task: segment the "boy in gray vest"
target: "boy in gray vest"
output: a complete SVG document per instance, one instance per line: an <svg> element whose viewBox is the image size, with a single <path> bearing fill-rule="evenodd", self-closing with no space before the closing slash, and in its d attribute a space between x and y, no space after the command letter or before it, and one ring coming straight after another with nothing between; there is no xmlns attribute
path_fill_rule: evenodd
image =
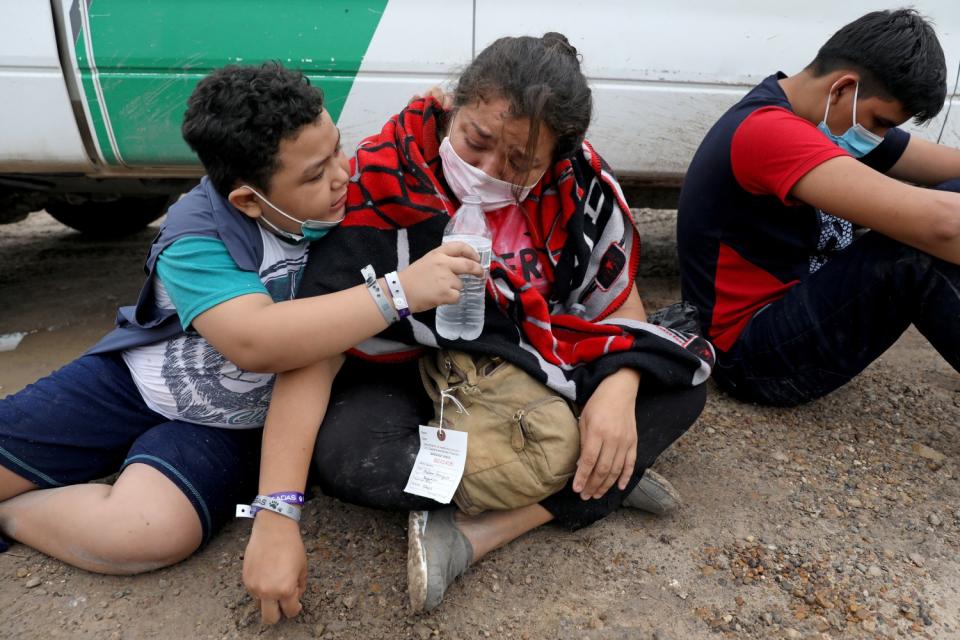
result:
<svg viewBox="0 0 960 640"><path fill-rule="evenodd" d="M308 299L292 300L309 249L346 216L349 163L340 146L340 133L323 105L323 95L300 73L267 63L259 67L226 67L201 80L190 99L181 131L208 173L201 183L171 208L146 261L147 278L136 305L119 310L117 328L85 355L16 394L0 400L0 533L77 567L109 574L133 574L173 564L189 556L232 516L237 502L250 502L256 490L260 438L275 374L331 358L384 329L396 312L382 273L350 289ZM483 275L474 251L459 242L440 247L398 274L410 310L417 312L459 299L460 273ZM87 483L120 471L114 485Z"/></svg>

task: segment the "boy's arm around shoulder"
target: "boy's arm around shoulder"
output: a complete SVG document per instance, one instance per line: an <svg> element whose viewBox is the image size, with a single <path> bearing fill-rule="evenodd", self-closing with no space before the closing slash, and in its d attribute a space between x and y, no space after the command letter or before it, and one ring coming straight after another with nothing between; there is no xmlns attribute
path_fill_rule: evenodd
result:
<svg viewBox="0 0 960 640"><path fill-rule="evenodd" d="M259 495L282 492L304 492L318 430L327 409L333 381L344 359L338 356L304 368L280 374L275 384L263 435L260 472ZM281 616L292 617L298 614L301 608L300 600L306 587L307 559L297 523L287 517L262 509L256 515L250 539L244 556L243 575L244 583L251 595L259 601L263 622L270 624L278 622Z"/></svg>
<svg viewBox="0 0 960 640"><path fill-rule="evenodd" d="M270 297L260 293L239 296L218 304L197 316L192 322L193 328L229 360L244 370L262 372L279 372L297 369L342 353L385 328L386 323L369 294L362 285L349 289L321 296L274 303Z"/></svg>
<svg viewBox="0 0 960 640"><path fill-rule="evenodd" d="M792 197L831 214L871 229L910 246L955 264L960 264L960 194L909 185L875 171L849 156L834 157L818 165L797 181L789 193Z"/></svg>
<svg viewBox="0 0 960 640"><path fill-rule="evenodd" d="M209 309L193 318L192 326L226 358L242 369L259 372L279 372L297 369L340 354L386 328L387 323L364 284L337 292L275 303L267 294L256 293L234 297ZM411 310L415 313L459 301L460 274L483 276L476 252L464 242L450 242L434 249L400 272L399 277ZM378 281L383 291L388 291L382 276Z"/></svg>

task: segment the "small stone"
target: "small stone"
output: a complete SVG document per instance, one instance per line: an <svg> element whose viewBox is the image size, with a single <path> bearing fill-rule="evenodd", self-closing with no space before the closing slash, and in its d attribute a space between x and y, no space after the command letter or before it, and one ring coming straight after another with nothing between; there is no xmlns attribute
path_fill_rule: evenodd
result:
<svg viewBox="0 0 960 640"><path fill-rule="evenodd" d="M356 603L356 596L349 595L343 597L342 602L343 606L348 609L352 609Z"/></svg>
<svg viewBox="0 0 960 640"><path fill-rule="evenodd" d="M875 620L871 619L866 619L861 621L861 627L866 631L871 633L875 631L877 626Z"/></svg>
<svg viewBox="0 0 960 640"><path fill-rule="evenodd" d="M321 622L315 625L314 630L314 637L318 638L322 637L324 632L326 628L325 624Z"/></svg>
<svg viewBox="0 0 960 640"><path fill-rule="evenodd" d="M27 580L24 586L29 589L35 588L41 584L41 578L37 576L34 576Z"/></svg>
<svg viewBox="0 0 960 640"><path fill-rule="evenodd" d="M589 627L592 629L602 629L604 626L604 622L597 617L592 617L589 623Z"/></svg>
<svg viewBox="0 0 960 640"><path fill-rule="evenodd" d="M790 640L796 640L801 638L801 633L795 629L791 628L785 628L784 631L784 637Z"/></svg>
<svg viewBox="0 0 960 640"><path fill-rule="evenodd" d="M929 515L927 519L930 525L935 527L939 527L942 523L941 519L938 515L934 513Z"/></svg>
<svg viewBox="0 0 960 640"><path fill-rule="evenodd" d="M20 579L25 578L29 575L29 571L25 568L21 568L23 567L17 569L16 573L16 577Z"/></svg>
<svg viewBox="0 0 960 640"><path fill-rule="evenodd" d="M433 631L430 627L426 625L421 623L414 624L413 630L414 634L421 640L429 640L433 633Z"/></svg>
<svg viewBox="0 0 960 640"><path fill-rule="evenodd" d="M689 594L684 590L678 581L674 579L669 583L669 587L673 590L676 595L683 600L687 599Z"/></svg>
<svg viewBox="0 0 960 640"><path fill-rule="evenodd" d="M876 565L871 565L867 570L866 574L868 577L877 578L882 577L883 573L881 568Z"/></svg>
<svg viewBox="0 0 960 640"><path fill-rule="evenodd" d="M781 451L777 450L772 453L772 458L779 462L788 462L789 458L786 454Z"/></svg>
<svg viewBox="0 0 960 640"><path fill-rule="evenodd" d="M912 446L912 451L920 457L934 462L941 463L946 460L946 456L942 453L930 447L920 443L914 443Z"/></svg>
<svg viewBox="0 0 960 640"><path fill-rule="evenodd" d="M912 563L918 567L923 567L925 561L924 557L917 553L911 553L908 557Z"/></svg>

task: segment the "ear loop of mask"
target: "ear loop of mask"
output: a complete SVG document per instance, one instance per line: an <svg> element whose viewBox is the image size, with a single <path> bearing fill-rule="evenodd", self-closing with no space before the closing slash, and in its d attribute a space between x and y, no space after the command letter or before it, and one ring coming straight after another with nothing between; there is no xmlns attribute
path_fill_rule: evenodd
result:
<svg viewBox="0 0 960 640"><path fill-rule="evenodd" d="M852 124L853 128L873 142L877 143L882 142L883 138L865 128L857 122L856 113L856 108L858 99L859 81L856 83L853 101ZM825 126L829 131L829 125L827 121L831 104L831 96L836 83L833 84L827 98L825 113L823 119Z"/></svg>
<svg viewBox="0 0 960 640"><path fill-rule="evenodd" d="M290 215L275 205L268 199L255 189L248 185L242 185L242 187L247 189L259 197L272 208L284 217L301 225L301 231L303 228L319 230L331 228L340 224L345 219L345 214L335 221L307 220L301 220ZM273 231L282 236L297 242L301 242L305 239L305 235L297 234L284 230L280 228L261 214L260 219L272 229Z"/></svg>

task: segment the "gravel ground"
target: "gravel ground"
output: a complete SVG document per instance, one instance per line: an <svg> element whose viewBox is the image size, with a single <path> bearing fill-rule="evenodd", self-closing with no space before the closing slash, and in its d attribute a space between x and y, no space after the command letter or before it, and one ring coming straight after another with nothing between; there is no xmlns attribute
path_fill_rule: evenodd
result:
<svg viewBox="0 0 960 640"><path fill-rule="evenodd" d="M626 509L574 534L547 525L489 556L451 588L442 606L431 615L413 616L407 612L405 590L406 514L373 512L319 496L307 502L303 530L311 566L304 614L270 629L263 627L239 577L250 523L236 521L196 556L170 569L130 578L93 575L61 564L19 544L0 556L0 636L12 638L448 638L720 639L960 638L960 377L912 330L883 357L846 388L798 410L771 409L738 403L712 387L706 410L693 429L661 457L656 468L674 481L687 502L675 516L661 519ZM122 242L101 243L82 239L41 213L2 229L0 245L0 334L27 332L18 349L0 353L0 395L12 392L79 354L110 326L116 304L132 300L139 286L141 262L154 229ZM646 246L641 294L652 309L679 296L672 259L672 212L637 211Z"/></svg>

